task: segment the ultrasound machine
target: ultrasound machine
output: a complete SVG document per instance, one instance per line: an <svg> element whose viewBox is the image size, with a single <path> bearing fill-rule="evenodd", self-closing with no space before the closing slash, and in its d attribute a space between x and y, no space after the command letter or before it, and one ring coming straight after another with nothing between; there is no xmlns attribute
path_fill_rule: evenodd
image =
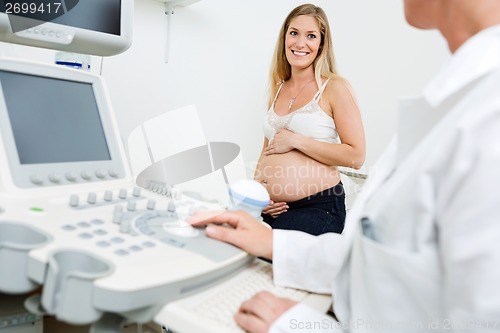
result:
<svg viewBox="0 0 500 333"><path fill-rule="evenodd" d="M194 211L200 209L221 209L217 204L186 196L173 188L162 191L154 191L136 186L131 175L103 83L99 76L61 67L2 59L0 67L0 291L6 293L27 293L42 285L41 307L63 321L80 324L92 323L108 312L134 321L148 321L167 302L192 293L241 269L250 260L249 256L234 247L205 237L203 230L191 227L185 220Z"/></svg>
<svg viewBox="0 0 500 333"><path fill-rule="evenodd" d="M251 285L251 281L260 281L249 293L272 286L269 263L256 263L254 258L233 246L208 238L202 228L194 228L186 221L195 211L226 209L224 205L164 183L135 179L125 152L103 78L92 73L56 65L0 57L0 299L16 295L26 295L25 305L32 313L2 315L0 305L0 332L23 323L38 321L43 314L52 315L59 320L73 324L91 324L93 333L120 332L124 321L142 323L154 321L162 326L171 325L180 332L204 331L223 332L218 319L207 317L206 322L193 320L193 313L201 319L205 310L215 309L218 297L235 296L229 287L240 292ZM111 34L103 28L89 28L86 24L54 21L16 33L8 25L4 7L0 7L0 40L61 50L81 52L87 48L89 54L110 55L125 51L130 44L133 6L133 0L88 0L84 6L94 6L107 2L114 2L120 19L116 23L121 27ZM301 301L308 293L295 291L287 295ZM228 312L225 316L232 332L239 331ZM211 304L202 305L199 300L211 300ZM212 320L212 329L207 326Z"/></svg>

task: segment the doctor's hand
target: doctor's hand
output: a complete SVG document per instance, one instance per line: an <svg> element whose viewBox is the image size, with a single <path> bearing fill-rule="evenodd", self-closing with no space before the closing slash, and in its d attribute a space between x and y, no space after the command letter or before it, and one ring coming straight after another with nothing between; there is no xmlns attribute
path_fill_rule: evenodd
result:
<svg viewBox="0 0 500 333"><path fill-rule="evenodd" d="M287 211L289 207L286 202L274 202L272 199L267 207L263 208L262 213L269 215L274 218Z"/></svg>
<svg viewBox="0 0 500 333"><path fill-rule="evenodd" d="M265 333L269 331L271 325L284 313L296 304L296 302L289 299L277 297L268 292L264 291L257 294L250 299L242 303L238 312L234 317L235 321L246 331L252 333Z"/></svg>
<svg viewBox="0 0 500 333"><path fill-rule="evenodd" d="M276 133L272 140L270 142L268 146L264 149L263 154L265 155L280 154L285 153L294 149L295 145L294 144L298 138L298 134L288 130L284 129L279 129Z"/></svg>
<svg viewBox="0 0 500 333"><path fill-rule="evenodd" d="M206 211L204 212L197 212L187 220L194 226L200 226L208 224L205 230L206 234L210 237L216 239L232 244L253 255L266 258L272 260L272 229L260 222L244 211Z"/></svg>

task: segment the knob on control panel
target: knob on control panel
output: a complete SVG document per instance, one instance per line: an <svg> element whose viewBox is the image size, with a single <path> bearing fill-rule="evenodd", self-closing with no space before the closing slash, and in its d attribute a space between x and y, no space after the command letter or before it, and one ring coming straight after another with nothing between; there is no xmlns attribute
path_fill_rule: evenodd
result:
<svg viewBox="0 0 500 333"><path fill-rule="evenodd" d="M82 179L86 180L90 180L91 179L91 175L90 172L86 171L82 171L80 175Z"/></svg>
<svg viewBox="0 0 500 333"><path fill-rule="evenodd" d="M154 210L156 204L156 200L152 199L149 199L147 203L147 209L150 210Z"/></svg>
<svg viewBox="0 0 500 333"><path fill-rule="evenodd" d="M176 207L174 201L172 200L170 200L168 204L168 206L167 210L170 212L174 212L176 211Z"/></svg>
<svg viewBox="0 0 500 333"><path fill-rule="evenodd" d="M125 189L120 189L119 192L119 198L122 199L126 199L127 197L127 190Z"/></svg>
<svg viewBox="0 0 500 333"><path fill-rule="evenodd" d="M121 205L118 205L114 207L113 216L113 222L119 224L123 218L123 213L124 215L123 208Z"/></svg>
<svg viewBox="0 0 500 333"><path fill-rule="evenodd" d="M77 178L77 174L74 172L68 172L65 174L65 178L69 181L72 182L76 180Z"/></svg>
<svg viewBox="0 0 500 333"><path fill-rule="evenodd" d="M70 196L69 205L72 207L78 207L79 203L79 199L78 195L72 195Z"/></svg>
<svg viewBox="0 0 500 333"><path fill-rule="evenodd" d="M106 176L106 174L104 170L100 169L96 170L95 173L96 177L100 179L104 179Z"/></svg>
<svg viewBox="0 0 500 333"><path fill-rule="evenodd" d="M37 185L39 185L43 184L43 177L41 175L35 174L30 177L31 182Z"/></svg>
<svg viewBox="0 0 500 333"><path fill-rule="evenodd" d="M61 179L61 176L58 174L50 174L48 177L51 182L55 183L59 183Z"/></svg>
<svg viewBox="0 0 500 333"><path fill-rule="evenodd" d="M109 176L113 177L114 178L118 177L118 172L114 169L109 169L108 172Z"/></svg>
<svg viewBox="0 0 500 333"><path fill-rule="evenodd" d="M130 200L129 202L128 200L127 207L127 211L135 211L136 207L136 201L134 200Z"/></svg>
<svg viewBox="0 0 500 333"><path fill-rule="evenodd" d="M96 199L97 199L96 193L92 192L88 194L87 202L90 204L94 204L96 203Z"/></svg>
<svg viewBox="0 0 500 333"><path fill-rule="evenodd" d="M112 201L113 194L112 191L107 190L106 192L105 190L104 197L104 201Z"/></svg>

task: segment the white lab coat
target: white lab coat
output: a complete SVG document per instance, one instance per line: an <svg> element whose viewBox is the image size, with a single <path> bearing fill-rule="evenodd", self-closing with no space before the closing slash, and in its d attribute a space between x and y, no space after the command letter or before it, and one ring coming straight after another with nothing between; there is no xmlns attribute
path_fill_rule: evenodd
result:
<svg viewBox="0 0 500 333"><path fill-rule="evenodd" d="M362 332L451 332L464 330L472 332L500 331L500 25L483 31L468 40L450 59L444 68L426 87L422 97L402 101L397 135L374 170L348 216L343 235L327 234L316 237L293 231L274 231L274 283L333 294L333 306L338 322L301 304L292 308L274 323L269 332L328 332L338 330Z"/></svg>

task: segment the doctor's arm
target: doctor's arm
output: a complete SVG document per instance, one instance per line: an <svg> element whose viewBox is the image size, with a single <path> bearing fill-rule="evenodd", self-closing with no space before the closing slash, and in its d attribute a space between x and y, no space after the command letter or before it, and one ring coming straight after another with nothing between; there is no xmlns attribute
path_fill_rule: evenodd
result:
<svg viewBox="0 0 500 333"><path fill-rule="evenodd" d="M206 231L208 236L234 245L256 256L272 259L274 278L276 284L323 293L330 293L332 281L342 265L348 246L344 236L334 233L329 233L318 236L314 236L298 231L271 230L245 212L241 211L226 211L224 212L199 212L189 219L193 226L199 226L207 224ZM333 319L303 304L298 304L291 300L278 297L264 292L258 294L242 304L235 318L236 322L249 332L259 333L264 332L285 332L291 329L300 329L305 323L318 322L330 324L322 328L321 332L332 332L337 328ZM353 231L347 224L344 234Z"/></svg>
<svg viewBox="0 0 500 333"><path fill-rule="evenodd" d="M310 235L303 232L291 230L272 230L243 211L231 211L217 212L209 211L207 212L198 212L190 218L190 222L195 226L207 225L206 232L208 236L234 245L253 255L273 260L274 282L278 285L302 289L319 293L330 293L333 280L341 267L350 247L348 239L354 227L355 223L346 223L343 234L327 233L317 236Z"/></svg>

